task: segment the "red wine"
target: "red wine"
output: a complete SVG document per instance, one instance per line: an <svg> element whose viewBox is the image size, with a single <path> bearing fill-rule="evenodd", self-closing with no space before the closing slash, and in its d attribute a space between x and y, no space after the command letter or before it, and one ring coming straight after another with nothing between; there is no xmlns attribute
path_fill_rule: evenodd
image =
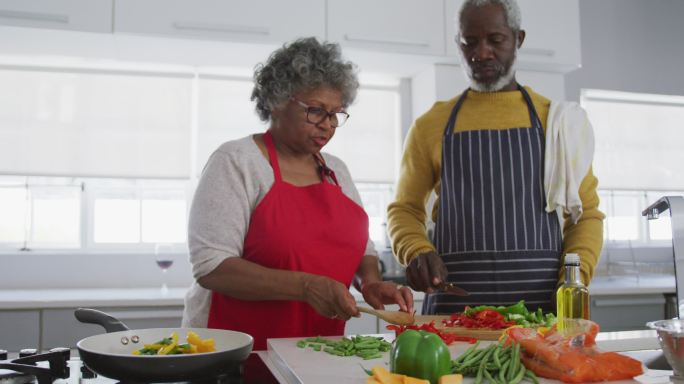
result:
<svg viewBox="0 0 684 384"><path fill-rule="evenodd" d="M163 270L165 270L171 267L173 263L173 260L156 260L157 265Z"/></svg>

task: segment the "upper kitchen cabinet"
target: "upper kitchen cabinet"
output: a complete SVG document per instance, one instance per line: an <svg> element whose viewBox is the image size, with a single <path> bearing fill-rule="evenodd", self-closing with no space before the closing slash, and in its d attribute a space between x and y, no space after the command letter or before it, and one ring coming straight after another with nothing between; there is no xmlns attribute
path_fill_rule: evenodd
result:
<svg viewBox="0 0 684 384"><path fill-rule="evenodd" d="M521 27L526 33L525 40L518 54L518 63L521 68L536 70L548 70L566 72L577 69L581 66L580 22L578 0L517 0L521 9L522 22ZM459 0L446 0L446 10L445 14L447 37L447 55L455 57L458 53L458 47L455 41L457 21L455 17L463 1Z"/></svg>
<svg viewBox="0 0 684 384"><path fill-rule="evenodd" d="M346 47L352 47L378 51L402 53L438 55L444 55L444 4L443 0L372 0L328 0L328 40L337 42Z"/></svg>
<svg viewBox="0 0 684 384"><path fill-rule="evenodd" d="M171 37L192 38L215 40L230 40L240 42L274 43L281 44L299 37L315 36L322 40L325 35L325 2L318 0L252 0L248 1L238 0L115 0L115 32L164 35Z"/></svg>
<svg viewBox="0 0 684 384"><path fill-rule="evenodd" d="M112 33L112 0L0 0L0 25L24 27L58 29Z"/></svg>

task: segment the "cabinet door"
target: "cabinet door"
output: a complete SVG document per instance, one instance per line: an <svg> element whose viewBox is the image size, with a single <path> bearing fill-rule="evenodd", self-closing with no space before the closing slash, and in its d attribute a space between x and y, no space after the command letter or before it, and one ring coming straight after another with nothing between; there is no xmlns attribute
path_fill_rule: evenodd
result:
<svg viewBox="0 0 684 384"><path fill-rule="evenodd" d="M0 0L0 24L11 26L58 29L74 30L96 32L112 32L112 0Z"/></svg>
<svg viewBox="0 0 684 384"><path fill-rule="evenodd" d="M646 329L645 324L650 321L659 320L665 318L665 309L666 303L664 295L660 294L653 294L649 295L629 295L591 296L590 303L590 318L601 326L601 331L605 331L610 332L615 331L638 330Z"/></svg>
<svg viewBox="0 0 684 384"><path fill-rule="evenodd" d="M581 54L579 8L578 0L517 0L521 9L522 29L526 31L526 36L518 55L518 62L521 68L532 69L547 69L564 72L579 68L581 64ZM458 31L456 16L463 2L462 0L447 0L445 16L446 20L446 47L447 55L455 57L458 53L458 48L455 38Z"/></svg>
<svg viewBox="0 0 684 384"><path fill-rule="evenodd" d="M40 314L38 310L12 310L10 311L0 311L0 348L12 352L16 352L25 348L40 348Z"/></svg>
<svg viewBox="0 0 684 384"><path fill-rule="evenodd" d="M371 0L328 0L328 40L338 42L344 46L373 50L406 53L444 55L444 21L443 14L444 4L442 0Z"/></svg>
<svg viewBox="0 0 684 384"><path fill-rule="evenodd" d="M270 42L279 44L300 37L314 36L323 39L325 35L325 2L317 0L252 0L248 1L236 0L117 0L115 4L115 24L114 28L116 32L168 35L168 36L251 42Z"/></svg>
<svg viewBox="0 0 684 384"><path fill-rule="evenodd" d="M107 332L101 326L81 323L74 316L74 309L47 309L43 311L42 348L47 349L57 347L64 347L75 348L77 342L86 337ZM146 307L124 308L96 308L107 313L120 320L131 329L162 328L178 328L181 324L183 306L176 307L160 307L150 308Z"/></svg>

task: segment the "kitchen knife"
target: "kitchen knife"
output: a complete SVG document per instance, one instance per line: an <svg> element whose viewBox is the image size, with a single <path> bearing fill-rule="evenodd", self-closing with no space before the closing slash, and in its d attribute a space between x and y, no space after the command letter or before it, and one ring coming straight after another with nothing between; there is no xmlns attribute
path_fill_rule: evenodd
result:
<svg viewBox="0 0 684 384"><path fill-rule="evenodd" d="M468 296L471 294L464 289L452 283L448 283L442 282L438 287L440 292L452 294L459 296Z"/></svg>

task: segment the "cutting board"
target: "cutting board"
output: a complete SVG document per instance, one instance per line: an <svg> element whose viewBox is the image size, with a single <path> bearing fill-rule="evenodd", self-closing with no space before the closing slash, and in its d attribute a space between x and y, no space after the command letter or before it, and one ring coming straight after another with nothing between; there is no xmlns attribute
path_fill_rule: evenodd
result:
<svg viewBox="0 0 684 384"><path fill-rule="evenodd" d="M331 355L324 352L317 352L310 348L298 348L295 343L302 338L284 338L267 340L268 348L266 355L268 360L267 365L275 367L286 383L299 384L316 384L320 383L333 384L362 384L366 382L367 376L361 367L369 369L377 364L389 369L389 352L385 352L381 358L370 360L364 360L356 356L342 357ZM613 384L660 384L669 383L670 371L649 371L643 375L631 380L607 382ZM449 346L452 359L458 358L471 344L462 342L457 342ZM541 378L539 384L560 384L559 381ZM466 377L462 383L469 384L474 383L474 378ZM384 334L385 339L389 341L394 340L394 335ZM482 341L479 347L485 347L491 343L490 341ZM342 337L330 337L330 339L338 339Z"/></svg>
<svg viewBox="0 0 684 384"><path fill-rule="evenodd" d="M479 340L498 340L504 330L477 329L473 328L445 326L442 321L447 319L451 316L445 315L415 315L415 322L417 326L425 323L429 323L433 321L436 328L445 333L452 333L461 336L473 337Z"/></svg>

